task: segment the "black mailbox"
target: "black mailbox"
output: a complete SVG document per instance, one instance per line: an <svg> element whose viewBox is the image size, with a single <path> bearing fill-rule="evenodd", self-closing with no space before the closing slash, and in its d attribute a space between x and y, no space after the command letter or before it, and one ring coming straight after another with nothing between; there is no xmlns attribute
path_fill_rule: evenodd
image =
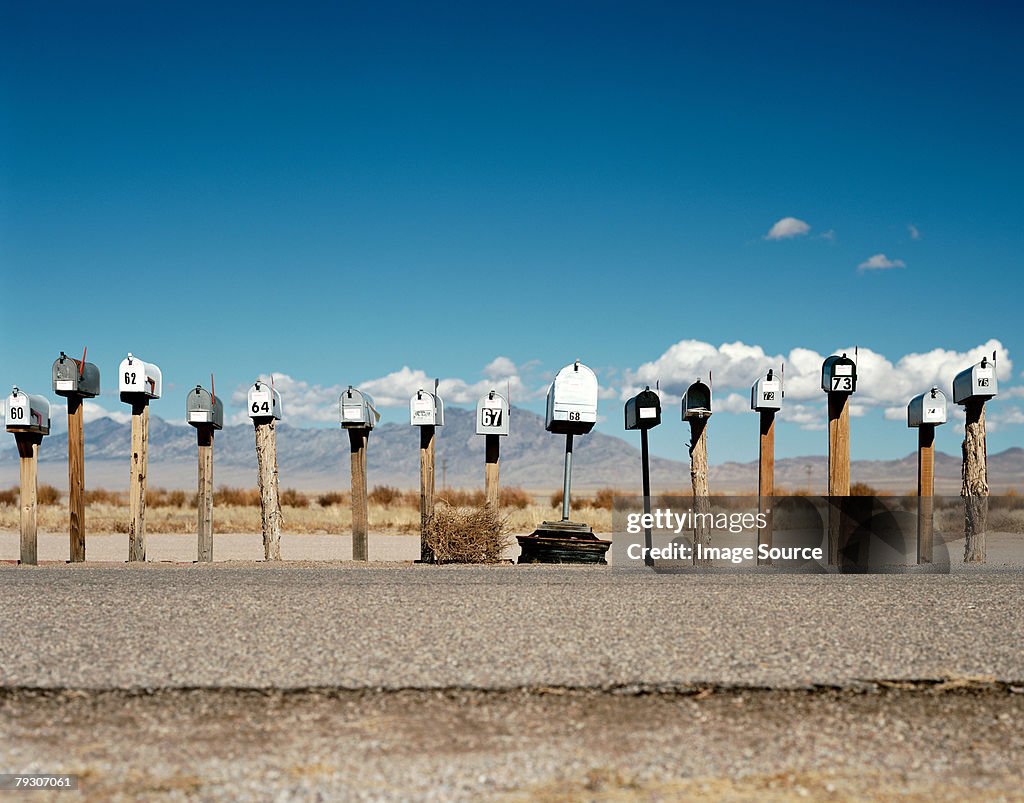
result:
<svg viewBox="0 0 1024 803"><path fill-rule="evenodd" d="M659 395L648 387L627 401L625 405L625 430L643 430L653 428L661 423L661 404Z"/></svg>

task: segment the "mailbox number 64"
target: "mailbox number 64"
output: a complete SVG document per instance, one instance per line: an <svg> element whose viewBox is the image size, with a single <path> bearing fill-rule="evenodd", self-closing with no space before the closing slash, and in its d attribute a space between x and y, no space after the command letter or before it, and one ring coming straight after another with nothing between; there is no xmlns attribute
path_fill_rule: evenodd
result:
<svg viewBox="0 0 1024 803"><path fill-rule="evenodd" d="M253 402L251 408L253 414L261 412L270 413L269 403L265 400L262 405L258 402Z"/></svg>
<svg viewBox="0 0 1024 803"><path fill-rule="evenodd" d="M852 391L852 377L834 376L832 379L832 391Z"/></svg>

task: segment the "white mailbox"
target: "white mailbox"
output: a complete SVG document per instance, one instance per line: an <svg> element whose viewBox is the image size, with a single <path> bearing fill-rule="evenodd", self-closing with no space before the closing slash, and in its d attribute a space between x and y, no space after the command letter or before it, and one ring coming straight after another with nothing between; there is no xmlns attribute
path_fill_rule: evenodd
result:
<svg viewBox="0 0 1024 803"><path fill-rule="evenodd" d="M934 387L928 392L915 397L908 403L908 427L917 428L923 425L940 425L947 422L947 400L943 392L938 387Z"/></svg>
<svg viewBox="0 0 1024 803"><path fill-rule="evenodd" d="M189 392L186 401L186 418L188 423L196 427L204 425L209 425L215 430L223 429L224 411L222 400L212 395L212 393L197 385L194 390Z"/></svg>
<svg viewBox="0 0 1024 803"><path fill-rule="evenodd" d="M682 399L682 420L706 418L712 414L712 391L709 385L697 380L687 389Z"/></svg>
<svg viewBox="0 0 1024 803"><path fill-rule="evenodd" d="M769 369L766 376L758 379L751 388L751 411L765 411L780 410L784 393L781 378L774 374L773 370Z"/></svg>
<svg viewBox="0 0 1024 803"><path fill-rule="evenodd" d="M955 378L953 384L953 396L955 404L962 405L974 399L988 399L996 396L998 391L995 361L983 356L981 361L959 373Z"/></svg>
<svg viewBox="0 0 1024 803"><path fill-rule="evenodd" d="M509 417L510 411L508 401L503 396L492 389L478 401L476 412L476 435L490 435L509 436Z"/></svg>
<svg viewBox="0 0 1024 803"><path fill-rule="evenodd" d="M45 397L25 393L15 386L6 401L6 428L8 432L48 435L50 428L50 406L48 401Z"/></svg>
<svg viewBox="0 0 1024 803"><path fill-rule="evenodd" d="M577 361L559 370L548 390L545 425L548 432L564 434L585 434L592 430L597 420L598 385L596 376L590 368Z"/></svg>
<svg viewBox="0 0 1024 803"><path fill-rule="evenodd" d="M444 407L442 397L420 388L410 399L410 420L412 426L444 426Z"/></svg>
<svg viewBox="0 0 1024 803"><path fill-rule="evenodd" d="M100 394L100 373L98 367L92 363L80 361L66 356L65 352L60 352L60 357L52 364L52 383L53 391L58 395L66 397L93 398Z"/></svg>
<svg viewBox="0 0 1024 803"><path fill-rule="evenodd" d="M857 371L855 362L844 353L840 356L830 356L823 361L821 388L827 393L844 393L851 394L856 391Z"/></svg>
<svg viewBox="0 0 1024 803"><path fill-rule="evenodd" d="M380 416L374 407L372 396L350 386L341 395L339 401L339 419L342 427L348 429L373 429Z"/></svg>
<svg viewBox="0 0 1024 803"><path fill-rule="evenodd" d="M270 385L258 381L248 390L247 399L248 416L252 419L272 419L281 420L283 412L283 405L280 392Z"/></svg>
<svg viewBox="0 0 1024 803"><path fill-rule="evenodd" d="M136 357L131 352L120 364L118 381L121 400L126 402L138 397L142 397L150 399L159 399L162 393L162 375L159 368Z"/></svg>

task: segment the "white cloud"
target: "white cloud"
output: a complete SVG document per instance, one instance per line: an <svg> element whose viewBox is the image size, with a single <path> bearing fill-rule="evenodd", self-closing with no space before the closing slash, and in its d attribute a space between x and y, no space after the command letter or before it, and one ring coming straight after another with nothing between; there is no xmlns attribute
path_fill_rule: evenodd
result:
<svg viewBox="0 0 1024 803"><path fill-rule="evenodd" d="M912 240L921 240L921 234L917 226L913 224L908 224L907 226L909 234Z"/></svg>
<svg viewBox="0 0 1024 803"><path fill-rule="evenodd" d="M804 221L793 217L784 217L776 222L765 236L764 239L769 240L781 240L806 235L811 229L810 225Z"/></svg>
<svg viewBox="0 0 1024 803"><path fill-rule="evenodd" d="M826 240L830 242L835 242L836 238L835 230L831 229L819 235L820 239Z"/></svg>
<svg viewBox="0 0 1024 803"><path fill-rule="evenodd" d="M878 253L858 265L858 271L879 270L884 270L898 268L906 268L906 263L900 259L889 259L884 253Z"/></svg>

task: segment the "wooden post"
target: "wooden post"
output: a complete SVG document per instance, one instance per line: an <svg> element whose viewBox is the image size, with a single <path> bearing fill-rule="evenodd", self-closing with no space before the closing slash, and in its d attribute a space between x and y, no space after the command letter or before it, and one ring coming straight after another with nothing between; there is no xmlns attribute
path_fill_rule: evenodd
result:
<svg viewBox="0 0 1024 803"><path fill-rule="evenodd" d="M843 522L844 500L834 497L848 497L850 490L849 394L831 392L827 394L828 400L828 426L829 444L828 467L829 525L829 537L828 558L830 566L838 566ZM837 504L843 507L839 510L835 509Z"/></svg>
<svg viewBox="0 0 1024 803"><path fill-rule="evenodd" d="M758 485L759 513L765 516L766 526L758 529L758 545L771 549L773 542L772 511L774 492L774 430L776 409L761 409L760 415L759 460ZM758 558L758 564L768 565L772 562L768 559Z"/></svg>
<svg viewBox="0 0 1024 803"><path fill-rule="evenodd" d="M26 433L15 433L20 462L20 563L28 565L38 565L37 537L37 468L39 447L42 438L40 434Z"/></svg>
<svg viewBox="0 0 1024 803"><path fill-rule="evenodd" d="M708 565L708 561L702 556L698 557L698 544L702 548L710 546L710 530L703 515L711 513L709 496L707 442L707 418L696 417L690 418L691 436L690 452L691 464L690 471L694 506L692 511L697 516L694 529L692 562L694 566Z"/></svg>
<svg viewBox="0 0 1024 803"><path fill-rule="evenodd" d="M500 435L488 434L485 438L485 494L486 502L493 510L498 511L500 507L499 471L500 463Z"/></svg>
<svg viewBox="0 0 1024 803"><path fill-rule="evenodd" d="M964 562L986 562L986 536L988 500L986 430L985 421L985 400L972 397L965 402L966 419L964 439L962 445L963 464L962 469L962 491L965 507L965 545Z"/></svg>
<svg viewBox="0 0 1024 803"><path fill-rule="evenodd" d="M427 543L427 533L430 520L434 512L435 472L435 426L429 425L419 426L420 434L420 498L421 542L420 561L424 563L434 563L434 553Z"/></svg>
<svg viewBox="0 0 1024 803"><path fill-rule="evenodd" d="M261 502L261 522L265 560L281 560L280 541L282 522L282 515L279 497L279 487L276 442L276 420L272 418L254 420L256 447L258 466L258 480Z"/></svg>
<svg viewBox="0 0 1024 803"><path fill-rule="evenodd" d="M212 562L213 558L213 460L214 430L212 426L197 426L198 457L198 520L197 524L198 546L197 550L198 562Z"/></svg>
<svg viewBox="0 0 1024 803"><path fill-rule="evenodd" d="M85 560L86 554L84 451L83 403L81 396L68 396L68 456L69 478L69 518L70 562L80 562Z"/></svg>
<svg viewBox="0 0 1024 803"><path fill-rule="evenodd" d="M369 430L364 428L357 429L348 429L350 439L351 461L351 491L353 542L353 561L368 561L368 511L366 465L366 452Z"/></svg>
<svg viewBox="0 0 1024 803"><path fill-rule="evenodd" d="M934 483L934 447L935 425L922 423L918 429L919 438L918 453L918 521L917 544L917 564L931 563L933 559L933 505Z"/></svg>
<svg viewBox="0 0 1024 803"><path fill-rule="evenodd" d="M146 561L145 520L146 484L147 480L149 403L147 398L132 400L132 433L129 508L129 561Z"/></svg>

